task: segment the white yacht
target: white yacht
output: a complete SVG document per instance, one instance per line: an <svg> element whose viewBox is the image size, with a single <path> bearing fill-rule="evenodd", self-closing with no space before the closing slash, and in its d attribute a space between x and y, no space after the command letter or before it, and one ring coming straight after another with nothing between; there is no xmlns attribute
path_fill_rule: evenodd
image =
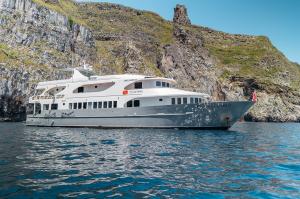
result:
<svg viewBox="0 0 300 199"><path fill-rule="evenodd" d="M125 74L121 75L97 76L85 76L79 70L75 69L72 78L65 80L50 81L38 83L34 96L30 97L28 110L26 124L32 126L58 126L81 127L120 128L202 128L227 129L240 119L243 115L255 102L250 101L235 101L227 102L225 101L213 102L208 94L186 91L175 88L176 83L173 79L150 76Z"/></svg>

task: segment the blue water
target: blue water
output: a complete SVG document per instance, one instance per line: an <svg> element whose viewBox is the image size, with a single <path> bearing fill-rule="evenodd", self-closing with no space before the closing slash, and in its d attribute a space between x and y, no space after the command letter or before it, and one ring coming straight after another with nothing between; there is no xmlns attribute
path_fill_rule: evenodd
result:
<svg viewBox="0 0 300 199"><path fill-rule="evenodd" d="M88 198L101 198L105 197L118 198L122 197L133 198L300 198L300 124L242 123L237 124L229 131L162 130L146 129L122 129L108 130L81 128L49 128L27 127L20 123L0 123L0 198L46 198L65 197Z"/></svg>

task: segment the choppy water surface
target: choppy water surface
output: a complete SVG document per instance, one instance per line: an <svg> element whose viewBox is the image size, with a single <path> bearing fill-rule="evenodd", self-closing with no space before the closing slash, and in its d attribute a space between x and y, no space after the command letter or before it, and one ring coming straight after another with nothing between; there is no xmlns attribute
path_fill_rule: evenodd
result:
<svg viewBox="0 0 300 199"><path fill-rule="evenodd" d="M0 198L33 198L76 197L86 198L121 197L192 198L300 198L300 124L241 123L235 126L229 131L158 130L150 129L122 129L108 130L81 128L49 128L27 127L20 123L0 123Z"/></svg>

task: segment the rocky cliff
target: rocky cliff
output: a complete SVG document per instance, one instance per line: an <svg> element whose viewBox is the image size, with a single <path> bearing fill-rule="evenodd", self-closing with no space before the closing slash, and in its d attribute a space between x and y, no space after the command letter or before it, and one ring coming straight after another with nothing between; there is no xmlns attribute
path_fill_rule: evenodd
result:
<svg viewBox="0 0 300 199"><path fill-rule="evenodd" d="M174 22L166 21L156 14L151 12L137 10L119 5L104 3L77 3L67 0L0 0L0 117L7 120L24 120L25 106L28 98L38 81L65 78L69 76L63 69L81 64L83 61L92 65L99 74L140 73L171 77L178 81L178 87L190 90L209 93L217 100L240 100L249 98L251 92L255 89L258 94L258 102L245 117L246 120L257 121L300 121L300 66L291 62L271 44L267 37L259 36L233 35L198 26L191 25L185 7L178 5L174 10Z"/></svg>

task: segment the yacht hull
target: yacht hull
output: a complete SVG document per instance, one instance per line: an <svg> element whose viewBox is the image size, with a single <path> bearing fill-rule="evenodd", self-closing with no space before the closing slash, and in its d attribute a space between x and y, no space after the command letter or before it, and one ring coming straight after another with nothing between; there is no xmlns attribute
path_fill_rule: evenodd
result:
<svg viewBox="0 0 300 199"><path fill-rule="evenodd" d="M67 110L59 110L43 111L39 114L33 115L27 115L26 125L31 126L75 127L86 127L109 128L182 128L205 129L227 129L229 128L242 117L253 104L251 101L233 101L231 102L213 102L197 104L186 104L161 106L122 108L102 109Z"/></svg>

